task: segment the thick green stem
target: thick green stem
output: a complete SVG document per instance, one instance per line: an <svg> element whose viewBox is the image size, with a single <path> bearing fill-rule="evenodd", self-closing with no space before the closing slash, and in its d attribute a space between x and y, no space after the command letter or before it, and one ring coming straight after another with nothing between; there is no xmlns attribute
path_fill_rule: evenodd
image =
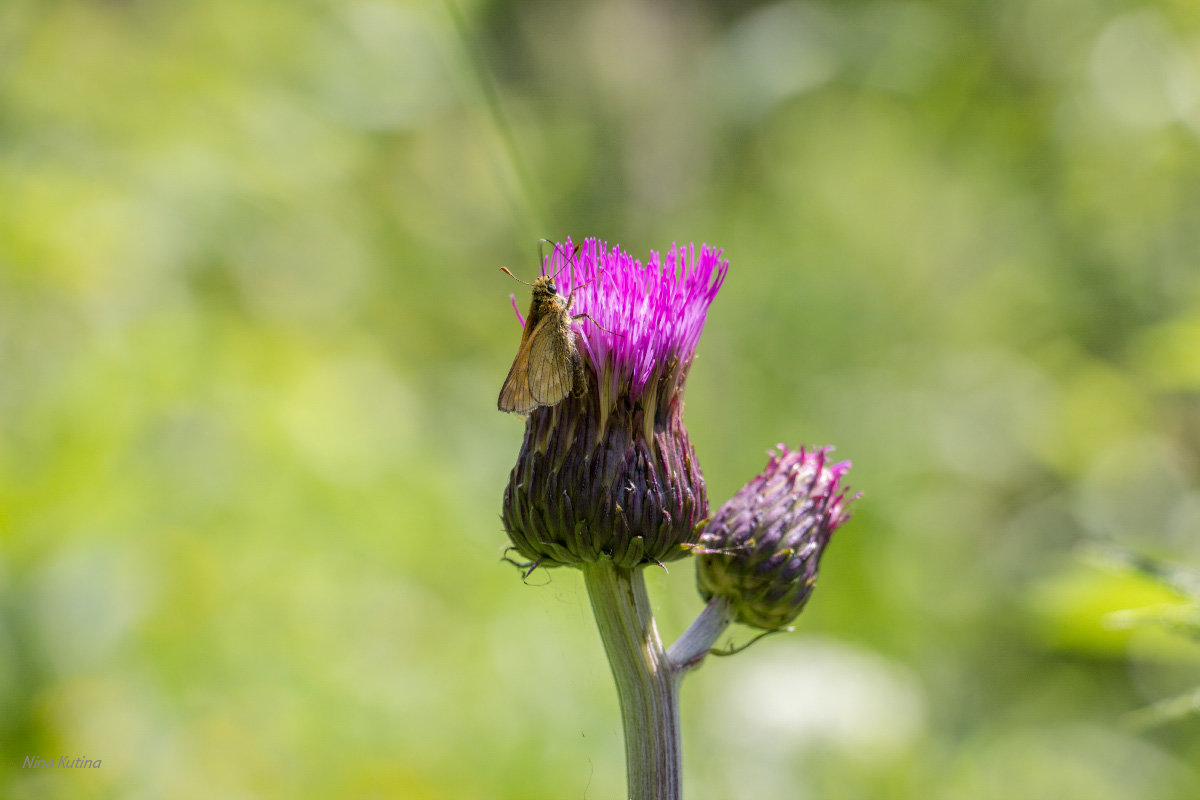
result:
<svg viewBox="0 0 1200 800"><path fill-rule="evenodd" d="M617 687L625 736L629 800L681 800L681 760L677 676L662 646L651 611L641 568L625 569L606 561L601 563L584 563L582 570L597 624Z"/></svg>

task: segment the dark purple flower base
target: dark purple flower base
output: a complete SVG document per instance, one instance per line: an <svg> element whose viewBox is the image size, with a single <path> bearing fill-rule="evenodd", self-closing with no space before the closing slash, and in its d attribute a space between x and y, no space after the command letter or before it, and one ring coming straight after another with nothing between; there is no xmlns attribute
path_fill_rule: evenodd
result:
<svg viewBox="0 0 1200 800"><path fill-rule="evenodd" d="M549 567L612 560L618 567L631 568L642 564L667 562L686 556L698 536L697 526L707 518L709 508L703 476L684 427L678 398L672 398L667 408L647 411L643 405L620 396L604 415L599 408L600 393L594 390L579 398L569 398L556 406L538 408L529 417L520 454L505 491L502 519L516 550L532 562Z"/></svg>

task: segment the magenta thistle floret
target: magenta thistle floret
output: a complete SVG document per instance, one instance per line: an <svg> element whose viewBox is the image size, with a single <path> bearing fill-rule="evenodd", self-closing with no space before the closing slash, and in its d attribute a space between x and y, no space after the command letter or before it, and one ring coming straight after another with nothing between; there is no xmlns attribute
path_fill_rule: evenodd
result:
<svg viewBox="0 0 1200 800"><path fill-rule="evenodd" d="M653 252L646 264L595 239L586 239L577 254L571 241L556 247L543 266L543 274L554 276L559 292L567 296L577 286L569 312L591 316L573 323L573 334L588 373L588 391L581 397L569 397L555 405L536 408L529 416L522 448L506 489L502 517L513 544L530 562L553 566L610 560L626 568L685 556L709 510L704 480L682 420L682 392L710 306L729 268L720 251L706 246L673 247L664 258Z"/></svg>
<svg viewBox="0 0 1200 800"><path fill-rule="evenodd" d="M798 615L812 592L817 577L820 559L834 531L849 518L849 505L858 495L848 496L841 482L851 464L847 461L828 463L829 448L792 451L780 444L762 473L753 479L718 510L701 535L697 573L698 586L706 600L718 595L730 599L736 620L769 631L786 626Z"/></svg>

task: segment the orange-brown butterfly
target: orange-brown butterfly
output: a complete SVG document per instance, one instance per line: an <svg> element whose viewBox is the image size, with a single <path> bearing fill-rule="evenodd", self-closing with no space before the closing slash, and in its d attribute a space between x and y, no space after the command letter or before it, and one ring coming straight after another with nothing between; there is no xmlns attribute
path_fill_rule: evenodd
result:
<svg viewBox="0 0 1200 800"><path fill-rule="evenodd" d="M599 326L588 314L570 315L570 310L575 290L586 284L577 285L565 299L559 292L554 281L556 276L540 276L532 283L522 281L504 266L501 271L532 288L532 302L525 323L519 348L499 394L498 407L500 411L527 414L540 406L554 406L569 395L580 397L588 390L588 379L576 341L576 332L570 327L573 321L586 317ZM578 254L581 248L577 244L567 264Z"/></svg>

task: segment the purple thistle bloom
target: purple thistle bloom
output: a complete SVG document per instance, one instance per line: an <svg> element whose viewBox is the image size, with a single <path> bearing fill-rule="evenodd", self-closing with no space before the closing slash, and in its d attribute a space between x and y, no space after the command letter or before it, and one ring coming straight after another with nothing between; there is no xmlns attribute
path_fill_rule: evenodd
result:
<svg viewBox="0 0 1200 800"><path fill-rule="evenodd" d="M640 400L648 387L674 395L682 390L710 305L721 287L729 267L720 250L702 244L698 258L694 243L682 248L674 244L664 259L653 250L646 265L614 246L609 253L605 243L591 238L585 240L576 256L570 238L547 257L542 274L555 275L560 291L567 296L576 286L571 312L589 314L597 324L577 323L578 345L597 373L606 380L606 399L613 403L621 393Z"/></svg>
<svg viewBox="0 0 1200 800"><path fill-rule="evenodd" d="M707 601L715 595L729 598L736 621L768 630L782 628L796 618L811 594L817 577L820 558L834 531L849 518L849 504L860 495L847 496L841 482L851 462L828 463L827 456L831 448L791 451L781 444L777 453L772 453L766 468L717 511L700 538L697 582L701 593Z"/></svg>
<svg viewBox="0 0 1200 800"><path fill-rule="evenodd" d="M595 239L587 239L576 255L572 242L557 246L543 265L543 274L553 276L561 294L569 295L576 286L570 313L590 315L571 326L589 378L587 393L531 412L522 449L506 490L502 517L513 544L529 560L549 567L611 558L620 567L667 561L684 555L708 509L704 481L682 421L682 393L708 310L730 267L716 248L674 245L664 259L654 252L646 264Z"/></svg>

